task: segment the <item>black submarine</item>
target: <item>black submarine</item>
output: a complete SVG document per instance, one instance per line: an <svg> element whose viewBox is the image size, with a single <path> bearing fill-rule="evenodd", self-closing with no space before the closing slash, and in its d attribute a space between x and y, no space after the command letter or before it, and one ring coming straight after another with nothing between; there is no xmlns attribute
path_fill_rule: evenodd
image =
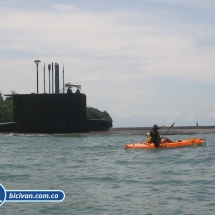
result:
<svg viewBox="0 0 215 215"><path fill-rule="evenodd" d="M59 85L59 64L57 63L48 65L49 75L49 93L45 93L45 63L44 66L44 93L39 94L38 89L38 64L42 61L35 60L37 71L37 93L25 94L16 94L4 95L13 97L13 122L3 123L0 124L0 132L36 133L74 133L96 131L104 131L109 130L112 126L112 121L103 119L87 119L86 113L87 105L87 98L85 94L81 93L81 85L76 85L69 83L64 84L64 67L63 70L63 87L62 92L60 92ZM71 88L75 88L77 92L72 92ZM64 89L67 88L67 91Z"/></svg>

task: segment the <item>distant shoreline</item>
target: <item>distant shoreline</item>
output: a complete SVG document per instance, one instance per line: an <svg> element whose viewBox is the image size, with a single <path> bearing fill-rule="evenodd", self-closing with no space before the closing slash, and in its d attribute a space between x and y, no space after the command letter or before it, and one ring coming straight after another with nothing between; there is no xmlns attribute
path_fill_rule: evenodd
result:
<svg viewBox="0 0 215 215"><path fill-rule="evenodd" d="M114 128L110 128L109 130L105 131L96 131L76 133L56 133L46 134L49 135L67 135L65 136L72 134L70 135L76 134L81 135L81 134L85 135L89 135L93 134L98 135L117 135L121 134L132 135L144 135L152 129L152 127L118 127ZM173 126L169 131L167 135L172 135L185 134L189 135L190 134L208 134L215 133L215 126ZM164 134L170 127L165 127L161 129L159 131L160 134ZM12 132L0 132L0 134L8 134L13 133L14 135L18 135L22 133ZM33 135L47 135L44 133L26 133L26 135L32 134Z"/></svg>
<svg viewBox="0 0 215 215"><path fill-rule="evenodd" d="M172 129L215 129L215 125L210 125L212 126L173 126ZM143 130L152 129L152 125L151 127L116 127L109 129L112 130ZM159 130L162 130L169 129L170 127L171 126L166 126L163 128Z"/></svg>
<svg viewBox="0 0 215 215"><path fill-rule="evenodd" d="M169 130L168 135L183 134L203 134L215 133L215 126L174 126ZM113 132L129 132L137 134L145 134L151 130L153 128L151 127L124 127L119 128L112 128L108 131ZM161 129L159 129L159 133L162 134L166 133L166 131L171 127L165 127Z"/></svg>

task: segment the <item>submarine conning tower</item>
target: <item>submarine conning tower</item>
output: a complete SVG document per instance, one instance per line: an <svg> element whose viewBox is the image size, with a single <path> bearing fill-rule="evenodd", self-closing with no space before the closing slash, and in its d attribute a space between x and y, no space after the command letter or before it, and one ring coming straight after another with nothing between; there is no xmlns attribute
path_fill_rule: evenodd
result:
<svg viewBox="0 0 215 215"><path fill-rule="evenodd" d="M82 132L87 131L86 124L86 95L81 93L80 94L81 85L64 84L64 67L63 70L63 86L62 93L60 93L59 72L59 64L57 63L48 65L49 75L49 93L45 93L45 63L44 66L44 93L39 95L38 82L38 65L40 61L36 60L35 62L37 67L37 94L34 93L30 94L13 94L13 118L17 123L17 132L28 133L43 133ZM77 91L73 93L71 90L65 93L65 87L71 88L73 87L77 88ZM52 77L50 80L50 71Z"/></svg>
<svg viewBox="0 0 215 215"><path fill-rule="evenodd" d="M14 106L13 111L13 115L14 119L17 123L17 132L28 133L53 133L82 132L87 131L86 126L86 95L81 93L74 93L72 94L15 94L13 97L13 102Z"/></svg>

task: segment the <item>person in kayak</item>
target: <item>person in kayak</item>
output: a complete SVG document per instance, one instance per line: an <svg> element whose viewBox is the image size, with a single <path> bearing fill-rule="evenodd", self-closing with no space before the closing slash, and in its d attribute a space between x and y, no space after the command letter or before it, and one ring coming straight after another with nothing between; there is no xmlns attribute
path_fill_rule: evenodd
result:
<svg viewBox="0 0 215 215"><path fill-rule="evenodd" d="M72 94L73 93L71 87L69 86L67 90L68 95L69 94Z"/></svg>
<svg viewBox="0 0 215 215"><path fill-rule="evenodd" d="M155 124L150 132L151 140L152 143L154 143L155 148L158 148L161 142L160 134L159 134L158 130L161 128L165 127L165 125L160 126L162 127L157 127L159 126Z"/></svg>

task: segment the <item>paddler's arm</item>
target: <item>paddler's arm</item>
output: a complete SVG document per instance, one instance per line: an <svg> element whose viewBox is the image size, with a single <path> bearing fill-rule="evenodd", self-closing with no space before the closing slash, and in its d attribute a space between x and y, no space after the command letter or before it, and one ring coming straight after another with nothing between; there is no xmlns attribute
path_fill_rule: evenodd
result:
<svg viewBox="0 0 215 215"><path fill-rule="evenodd" d="M165 142L166 138L164 137L160 137L161 141L161 142ZM166 127L164 126L166 125L162 125L162 126L158 128L160 129Z"/></svg>

